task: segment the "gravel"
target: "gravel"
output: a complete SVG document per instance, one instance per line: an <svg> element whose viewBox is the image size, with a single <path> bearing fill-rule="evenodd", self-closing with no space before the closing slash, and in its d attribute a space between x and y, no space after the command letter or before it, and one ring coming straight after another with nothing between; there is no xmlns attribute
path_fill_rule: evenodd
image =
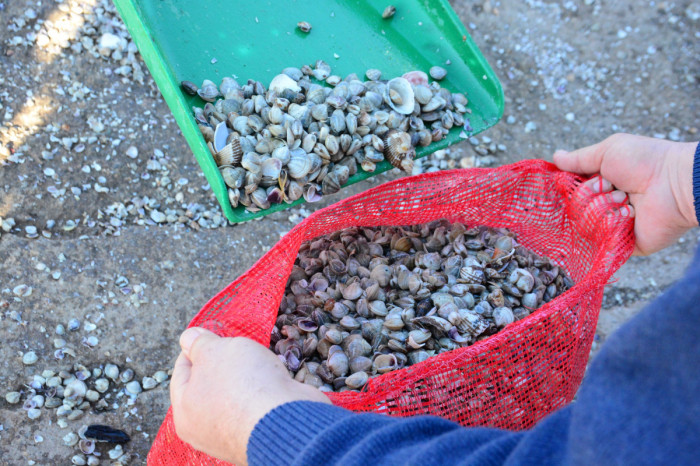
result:
<svg viewBox="0 0 700 466"><path fill-rule="evenodd" d="M357 184L319 203L290 209L244 224L230 227L111 2L103 0L0 1L0 66L8 72L0 74L0 264L0 334L4 335L0 353L0 449L7 464L65 464L77 451L63 444L63 436L92 421L128 430L133 440L123 448L133 464L142 464L169 404L167 391L159 386L115 401L112 411L101 414L86 412L73 422L37 407L41 416L31 421L28 411L4 401L7 392L20 391L44 370L70 370L76 359L91 368L111 361L134 369L139 390L153 384L148 378L171 366L177 354L177 336L204 303L245 270L291 228L319 208L381 182L402 176L394 171ZM453 6L500 79L506 96L503 121L486 132L415 163L415 174L449 168L496 166L529 158L550 159L554 149L584 147L620 130L681 141L698 141L700 124L700 2L692 1L665 2L537 0L507 2L477 0L473 2L453 1ZM650 258L632 258L607 288L595 350L610 333L680 275L698 241L697 232L690 232L675 246ZM32 351L38 360L26 367L21 360ZM92 331L82 328L86 321L97 326Z"/></svg>

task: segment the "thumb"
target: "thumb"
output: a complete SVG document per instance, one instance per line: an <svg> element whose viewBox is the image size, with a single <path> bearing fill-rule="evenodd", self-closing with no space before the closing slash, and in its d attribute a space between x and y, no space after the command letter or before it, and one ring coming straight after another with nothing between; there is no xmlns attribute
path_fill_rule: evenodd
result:
<svg viewBox="0 0 700 466"><path fill-rule="evenodd" d="M180 403L185 388L190 378L191 374L192 365L188 358L181 352L175 363L170 383L170 391L171 405L179 407Z"/></svg>
<svg viewBox="0 0 700 466"><path fill-rule="evenodd" d="M195 360L198 352L203 344L221 339L218 335L203 328L197 327L192 327L185 330L181 335L179 341L182 351L187 358L191 361Z"/></svg>
<svg viewBox="0 0 700 466"><path fill-rule="evenodd" d="M554 162L559 169L566 171L582 174L592 174L600 172L605 148L599 143L583 148L569 152L561 150L556 151L553 156Z"/></svg>

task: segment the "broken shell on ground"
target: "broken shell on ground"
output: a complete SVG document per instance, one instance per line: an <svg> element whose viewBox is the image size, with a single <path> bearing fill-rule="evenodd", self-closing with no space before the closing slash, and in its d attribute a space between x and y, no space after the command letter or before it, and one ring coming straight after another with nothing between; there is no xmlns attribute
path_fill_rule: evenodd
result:
<svg viewBox="0 0 700 466"><path fill-rule="evenodd" d="M6 401L10 404L17 404L20 400L21 396L20 392L14 391L10 391L12 392L8 392L5 396Z"/></svg>
<svg viewBox="0 0 700 466"><path fill-rule="evenodd" d="M155 379L151 377L145 376L142 380L142 386L144 390L148 390L152 389L156 387L158 383Z"/></svg>
<svg viewBox="0 0 700 466"><path fill-rule="evenodd" d="M38 357L34 351L30 351L23 354L22 360L23 364L27 365L31 365L35 364L38 360Z"/></svg>
<svg viewBox="0 0 700 466"><path fill-rule="evenodd" d="M142 390L141 386L138 381L132 381L128 383L127 383L125 387L125 389L129 394L133 395L137 395L142 392Z"/></svg>

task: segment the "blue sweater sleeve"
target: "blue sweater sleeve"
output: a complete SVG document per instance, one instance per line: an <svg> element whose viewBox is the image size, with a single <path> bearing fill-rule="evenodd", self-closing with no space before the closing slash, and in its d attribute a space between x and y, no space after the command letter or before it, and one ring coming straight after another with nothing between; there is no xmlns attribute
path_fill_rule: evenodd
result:
<svg viewBox="0 0 700 466"><path fill-rule="evenodd" d="M696 465L700 456L700 340L700 252L696 254L686 276L653 302L611 337L591 365L576 402L553 413L528 431L514 432L484 428L463 428L452 422L435 417L392 418L375 414L356 414L334 406L311 402L294 402L283 405L268 413L255 427L248 444L248 461L252 465L297 464L463 464L467 465L526 464L653 464ZM700 144L696 156L693 176L696 207L700 204Z"/></svg>
<svg viewBox="0 0 700 466"><path fill-rule="evenodd" d="M693 187L694 205L697 219L700 224L700 143L698 143L695 154L694 158L693 173Z"/></svg>

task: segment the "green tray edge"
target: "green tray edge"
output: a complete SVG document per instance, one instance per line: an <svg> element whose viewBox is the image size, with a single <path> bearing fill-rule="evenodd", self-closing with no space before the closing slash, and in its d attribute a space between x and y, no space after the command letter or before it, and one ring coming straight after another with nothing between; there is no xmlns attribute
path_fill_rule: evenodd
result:
<svg viewBox="0 0 700 466"><path fill-rule="evenodd" d="M230 223L238 223L248 221L281 211L306 202L303 197L291 203L276 204L267 209L253 213L249 212L242 206L233 209L228 199L227 188L203 138L187 109L188 105L165 61L148 31L137 6L130 0L114 0L115 6L138 48L159 90L164 98L193 153L223 211L224 215ZM437 0L455 29L461 32L463 37L463 47L467 47L483 69L487 79L495 88L496 94L494 100L497 107L497 115L482 127L475 128L468 136L473 136L493 126L501 119L504 109L504 96L501 84L493 70L473 40L463 24L447 0ZM420 158L462 141L459 135L462 127L456 127L451 129L447 137L426 147L416 148L416 158ZM347 181L343 188L394 168L386 161L382 161L371 174L360 170Z"/></svg>

